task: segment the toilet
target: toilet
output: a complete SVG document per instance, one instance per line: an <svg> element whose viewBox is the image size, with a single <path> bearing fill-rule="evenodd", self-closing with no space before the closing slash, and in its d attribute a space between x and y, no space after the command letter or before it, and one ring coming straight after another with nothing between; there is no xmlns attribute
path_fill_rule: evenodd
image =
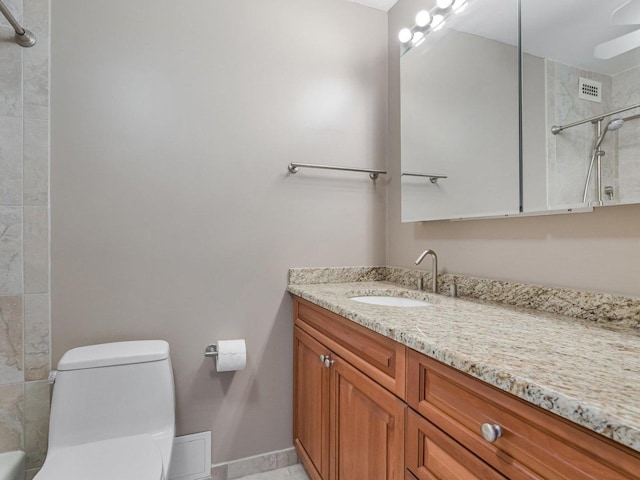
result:
<svg viewBox="0 0 640 480"><path fill-rule="evenodd" d="M66 352L58 364L52 396L48 451L43 467L34 479L40 480L166 480L169 468L175 432L175 402L174 385L168 343L164 341L131 341L79 347Z"/></svg>

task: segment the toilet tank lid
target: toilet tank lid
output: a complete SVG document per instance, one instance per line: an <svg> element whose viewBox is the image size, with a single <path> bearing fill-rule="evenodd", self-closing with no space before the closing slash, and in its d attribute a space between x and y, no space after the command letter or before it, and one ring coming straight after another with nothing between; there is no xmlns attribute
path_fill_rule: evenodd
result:
<svg viewBox="0 0 640 480"><path fill-rule="evenodd" d="M63 371L85 369L157 361L167 359L169 355L169 346L166 341L158 340L151 340L147 341L132 341L111 343L87 346L73 349L66 352L58 363L57 369Z"/></svg>

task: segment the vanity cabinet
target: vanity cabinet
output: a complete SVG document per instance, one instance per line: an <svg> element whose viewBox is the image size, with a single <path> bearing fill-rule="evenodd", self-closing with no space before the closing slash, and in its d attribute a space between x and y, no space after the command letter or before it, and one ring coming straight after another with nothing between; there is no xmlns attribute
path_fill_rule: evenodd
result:
<svg viewBox="0 0 640 480"><path fill-rule="evenodd" d="M398 348L396 343L355 324L303 301L297 299L294 334L294 445L312 480L401 480L405 477L404 460L404 432L406 404L386 387L371 377L385 378L388 386L397 385L396 372L400 377L404 397L405 347Z"/></svg>
<svg viewBox="0 0 640 480"><path fill-rule="evenodd" d="M294 445L312 480L588 480L640 480L640 453L630 449L494 387L294 295Z"/></svg>
<svg viewBox="0 0 640 480"><path fill-rule="evenodd" d="M512 480L551 479L576 480L593 479L620 480L640 479L640 455L613 442L439 362L420 353L410 350L408 356L408 404L416 412L410 415L408 434L415 436L407 448L407 466L411 468L410 458L425 458L425 447L415 441L416 429L426 431L418 437L429 436L429 423L446 433L456 443L465 448L505 477ZM487 474L477 478L504 478ZM434 478L429 476L421 477L419 470L414 472L418 478ZM490 440L483 438L483 427ZM472 476L450 478L476 478ZM412 418L425 419L426 423Z"/></svg>

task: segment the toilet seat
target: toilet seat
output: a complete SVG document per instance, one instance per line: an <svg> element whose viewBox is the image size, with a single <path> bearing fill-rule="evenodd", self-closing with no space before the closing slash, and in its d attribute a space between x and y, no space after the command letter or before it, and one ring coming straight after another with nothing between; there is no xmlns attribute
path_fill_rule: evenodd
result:
<svg viewBox="0 0 640 480"><path fill-rule="evenodd" d="M33 480L85 480L89 478L93 480L164 480L164 475L162 457L151 435L135 435L137 436L124 437L68 447L60 448L49 453L42 468Z"/></svg>

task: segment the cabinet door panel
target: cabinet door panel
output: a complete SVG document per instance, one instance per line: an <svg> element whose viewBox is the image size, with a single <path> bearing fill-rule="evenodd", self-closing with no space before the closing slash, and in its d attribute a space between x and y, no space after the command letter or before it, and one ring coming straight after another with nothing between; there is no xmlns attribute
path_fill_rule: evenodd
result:
<svg viewBox="0 0 640 480"><path fill-rule="evenodd" d="M333 370L333 377L331 383L331 396L332 400L331 419L332 432L331 437L331 480L352 480L356 479L377 480L402 480L404 476L404 418L406 407L402 401L337 356Z"/></svg>
<svg viewBox="0 0 640 480"><path fill-rule="evenodd" d="M328 479L329 465L329 392L330 370L326 368L320 359L320 355L325 355L329 353L324 346L296 327L294 331L294 426L294 444L311 478L315 480Z"/></svg>
<svg viewBox="0 0 640 480"><path fill-rule="evenodd" d="M407 418L406 449L406 467L420 480L506 480L504 477L432 424L411 410L408 410Z"/></svg>

